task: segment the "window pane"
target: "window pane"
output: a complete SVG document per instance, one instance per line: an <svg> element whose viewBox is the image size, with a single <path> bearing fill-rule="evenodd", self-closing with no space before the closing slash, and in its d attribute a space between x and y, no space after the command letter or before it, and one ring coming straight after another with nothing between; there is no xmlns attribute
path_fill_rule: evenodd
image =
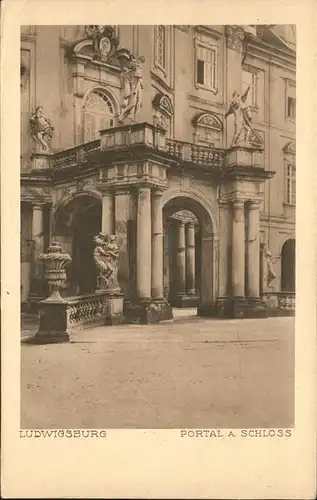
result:
<svg viewBox="0 0 317 500"><path fill-rule="evenodd" d="M204 84L204 61L203 61L199 59L197 61L197 83L202 84Z"/></svg>

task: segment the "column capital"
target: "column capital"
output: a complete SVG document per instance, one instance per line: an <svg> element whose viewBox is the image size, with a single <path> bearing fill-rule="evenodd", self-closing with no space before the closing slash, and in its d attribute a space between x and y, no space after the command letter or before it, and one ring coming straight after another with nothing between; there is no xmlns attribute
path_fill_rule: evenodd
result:
<svg viewBox="0 0 317 500"><path fill-rule="evenodd" d="M244 209L245 202L241 200L236 200L232 201L232 207L237 210L242 209Z"/></svg>
<svg viewBox="0 0 317 500"><path fill-rule="evenodd" d="M37 210L42 211L45 205L45 203L43 202L32 202L32 208L33 210Z"/></svg>
<svg viewBox="0 0 317 500"><path fill-rule="evenodd" d="M163 190L160 188L152 188L152 196L157 197L162 197L163 195Z"/></svg>
<svg viewBox="0 0 317 500"><path fill-rule="evenodd" d="M251 200L248 202L248 206L249 210L258 210L260 208L261 202L260 200Z"/></svg>

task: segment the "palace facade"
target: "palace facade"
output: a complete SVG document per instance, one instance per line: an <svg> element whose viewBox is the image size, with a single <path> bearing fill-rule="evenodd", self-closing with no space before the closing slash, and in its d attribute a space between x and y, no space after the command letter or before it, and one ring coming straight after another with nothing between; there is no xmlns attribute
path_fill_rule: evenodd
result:
<svg viewBox="0 0 317 500"><path fill-rule="evenodd" d="M296 89L296 48L295 27L290 25L232 26L166 26L24 26L21 30L21 301L25 310L47 296L42 265L38 258L56 240L73 259L67 270L68 280L64 296L81 296L95 293L98 273L93 259L94 237L97 233L116 234L119 247L119 281L126 303L169 304L183 307L197 305L199 315L250 316L271 295L277 304L295 292L295 227L296 163L295 159ZM235 114L227 115L235 92L244 97L252 116L252 131L247 142L233 144Z"/></svg>

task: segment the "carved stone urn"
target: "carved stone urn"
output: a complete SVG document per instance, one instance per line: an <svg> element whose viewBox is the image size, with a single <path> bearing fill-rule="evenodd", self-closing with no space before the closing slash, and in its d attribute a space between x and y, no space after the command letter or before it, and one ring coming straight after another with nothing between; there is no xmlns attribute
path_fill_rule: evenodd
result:
<svg viewBox="0 0 317 500"><path fill-rule="evenodd" d="M63 286L67 279L65 268L69 265L71 261L71 257L68 253L64 253L62 248L57 242L53 242L48 249L47 253L40 254L39 259L43 262L45 270L44 277L50 287L51 292L50 296L43 302L64 302L64 299L60 295L59 291Z"/></svg>

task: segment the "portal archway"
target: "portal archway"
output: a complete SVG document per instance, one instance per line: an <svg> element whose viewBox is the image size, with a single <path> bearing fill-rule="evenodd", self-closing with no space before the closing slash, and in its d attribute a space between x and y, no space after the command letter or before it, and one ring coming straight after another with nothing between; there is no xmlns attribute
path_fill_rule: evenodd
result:
<svg viewBox="0 0 317 500"><path fill-rule="evenodd" d="M169 290L168 297L172 305L182 306L182 300L174 302L177 295L184 298L183 302L192 307L193 303L186 298L191 296L190 289L194 281L195 287L195 295L198 300L198 312L209 311L214 307L217 295L217 272L218 238L214 230L213 215L203 204L189 194L181 193L168 197L168 192L164 201L163 197L163 218L165 222L177 214L175 227L172 231L173 236L166 244L166 231L164 231L164 255L167 251L169 255L168 263L170 268L167 278L167 265L165 256L164 265L165 295L166 293L166 280L169 279L170 288L173 282L174 288ZM176 228L179 215L189 212L194 216L193 221L180 218L180 227ZM178 275L178 279L170 280L171 275ZM170 255L174 251L174 257ZM170 296L173 295L173 303Z"/></svg>
<svg viewBox="0 0 317 500"><path fill-rule="evenodd" d="M70 265L66 270L68 279L68 286L64 293L67 295L79 295L93 293L96 288L96 283L97 277L95 264L93 258L93 248L94 250L93 238L101 229L101 213L102 209L100 199L88 194L84 193L70 198L68 203L60 204L55 214L54 226L53 231L54 237L72 257L72 261Z"/></svg>
<svg viewBox="0 0 317 500"><path fill-rule="evenodd" d="M295 254L296 250L295 245L295 239L289 239L284 242L281 253L281 291L290 292L295 292L295 276L296 258Z"/></svg>

